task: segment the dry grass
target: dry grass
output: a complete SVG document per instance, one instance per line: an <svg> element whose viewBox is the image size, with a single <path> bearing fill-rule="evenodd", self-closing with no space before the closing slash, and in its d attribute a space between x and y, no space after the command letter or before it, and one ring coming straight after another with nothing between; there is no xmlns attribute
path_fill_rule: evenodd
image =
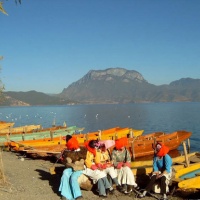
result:
<svg viewBox="0 0 200 200"><path fill-rule="evenodd" d="M4 168L2 156L2 150L0 150L0 189L4 188L2 189L7 190L8 186L10 189L11 184L7 181L6 182L6 178L4 172Z"/></svg>

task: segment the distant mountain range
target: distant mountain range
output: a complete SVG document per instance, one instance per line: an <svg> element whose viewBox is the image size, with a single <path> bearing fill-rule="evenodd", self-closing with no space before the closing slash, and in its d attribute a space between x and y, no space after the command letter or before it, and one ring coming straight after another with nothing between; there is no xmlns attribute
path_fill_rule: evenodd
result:
<svg viewBox="0 0 200 200"><path fill-rule="evenodd" d="M171 82L168 86L167 84L158 86L147 82L140 73L134 70L127 70L123 68L110 68L105 70L91 70L84 76L79 80L73 83L66 88L59 94L54 95L50 95L39 92L34 91L24 92L4 92L4 101L2 101L0 105L20 105L24 106L33 105L54 105L77 104L101 104L134 103L159 102L180 102L184 101L193 102L200 102L200 79L184 78Z"/></svg>

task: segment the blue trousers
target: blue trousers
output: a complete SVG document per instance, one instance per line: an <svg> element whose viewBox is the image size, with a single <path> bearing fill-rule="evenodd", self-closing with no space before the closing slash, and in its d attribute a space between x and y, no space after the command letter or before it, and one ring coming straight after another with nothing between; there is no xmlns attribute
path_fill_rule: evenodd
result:
<svg viewBox="0 0 200 200"><path fill-rule="evenodd" d="M59 190L60 191L62 196L63 196L69 200L73 200L78 197L82 195L80 187L78 181L79 176L82 174L82 170L78 171L73 171L73 169L72 168L68 168L63 171L63 173L61 179Z"/></svg>
<svg viewBox="0 0 200 200"><path fill-rule="evenodd" d="M106 195L106 189L110 188L111 186L107 178L108 177L104 177L104 178L99 179L97 183L99 192L99 195Z"/></svg>

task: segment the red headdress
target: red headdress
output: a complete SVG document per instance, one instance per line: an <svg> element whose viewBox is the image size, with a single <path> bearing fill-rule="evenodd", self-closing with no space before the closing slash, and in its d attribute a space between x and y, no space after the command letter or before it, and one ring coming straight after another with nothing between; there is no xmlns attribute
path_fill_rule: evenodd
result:
<svg viewBox="0 0 200 200"><path fill-rule="evenodd" d="M79 145L77 139L75 137L71 137L73 138L69 139L66 145L68 150L75 150L79 148Z"/></svg>
<svg viewBox="0 0 200 200"><path fill-rule="evenodd" d="M125 137L121 138L120 138L116 140L115 141L115 147L117 150L121 149L121 148L126 146L128 143L128 139Z"/></svg>
<svg viewBox="0 0 200 200"><path fill-rule="evenodd" d="M96 147L97 140L91 140L86 142L85 141L85 146L89 152L90 152L95 156L96 155L96 151L95 147Z"/></svg>
<svg viewBox="0 0 200 200"><path fill-rule="evenodd" d="M160 157L162 157L166 155L169 151L169 148L163 144L159 143L157 143L156 146L157 154L156 155Z"/></svg>

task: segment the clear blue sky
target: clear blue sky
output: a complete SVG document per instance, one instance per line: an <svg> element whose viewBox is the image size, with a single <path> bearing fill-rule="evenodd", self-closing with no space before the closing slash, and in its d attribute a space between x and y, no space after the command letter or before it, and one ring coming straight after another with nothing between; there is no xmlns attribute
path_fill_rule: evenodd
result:
<svg viewBox="0 0 200 200"><path fill-rule="evenodd" d="M156 85L167 84L175 80L188 77L195 78L200 78L200 0L22 0L22 4L16 5L14 0L4 0L4 8L9 15L0 14L0 53L4 58L0 63L1 69L0 78L5 85L6 91L27 91L34 90L47 93L60 93L65 88L82 77L91 70L101 70L113 67L121 67L130 70L135 70L141 73L148 82Z"/></svg>

